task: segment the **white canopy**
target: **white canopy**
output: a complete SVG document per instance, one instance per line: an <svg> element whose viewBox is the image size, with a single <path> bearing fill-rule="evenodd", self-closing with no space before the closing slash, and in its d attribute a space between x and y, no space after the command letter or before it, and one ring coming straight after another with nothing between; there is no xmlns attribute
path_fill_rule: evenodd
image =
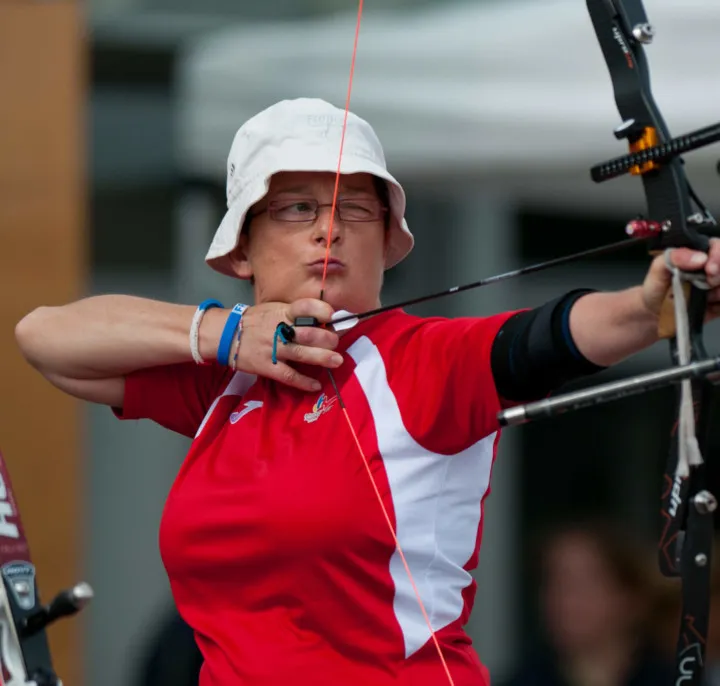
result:
<svg viewBox="0 0 720 686"><path fill-rule="evenodd" d="M611 131L619 122L607 70L584 3L579 0L505 0L489 4L441 3L423 11L389 13L376 10L368 0L361 33L351 108L371 122L383 142L391 170L402 179L448 177L462 172L506 192L561 202L620 202L639 193L639 183L609 182L598 187L589 180L590 165L624 153L625 146L614 139ZM302 96L322 97L342 107L347 89L355 16L345 15L321 20L235 27L207 35L186 47L179 71L179 162L182 172L223 181L227 153L234 133L243 121L279 99ZM720 120L720 63L716 57L720 32L720 3L716 0L645 0L646 11L657 32L653 44L646 48L656 98L672 132L679 134ZM688 168L702 195L719 196L720 180L714 168L720 153L719 145L688 155Z"/></svg>

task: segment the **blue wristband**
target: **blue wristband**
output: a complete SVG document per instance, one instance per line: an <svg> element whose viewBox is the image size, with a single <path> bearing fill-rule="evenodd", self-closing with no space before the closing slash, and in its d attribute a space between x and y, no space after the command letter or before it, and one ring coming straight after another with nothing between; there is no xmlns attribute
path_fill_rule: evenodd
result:
<svg viewBox="0 0 720 686"><path fill-rule="evenodd" d="M217 357L217 361L222 365L227 366L229 362L229 357L234 337L237 330L240 324L241 318L244 312L247 308L247 305L238 303L233 308L229 315L219 342Z"/></svg>
<svg viewBox="0 0 720 686"><path fill-rule="evenodd" d="M216 299L207 299L199 304L197 309L201 311L205 311L209 309L216 308L224 309L224 305Z"/></svg>

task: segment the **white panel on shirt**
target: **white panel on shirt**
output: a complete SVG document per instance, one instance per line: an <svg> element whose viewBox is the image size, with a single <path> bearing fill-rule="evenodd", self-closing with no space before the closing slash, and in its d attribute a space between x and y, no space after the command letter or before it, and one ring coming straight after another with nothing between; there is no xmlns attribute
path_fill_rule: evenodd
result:
<svg viewBox="0 0 720 686"><path fill-rule="evenodd" d="M458 619L463 609L462 591L473 579L463 567L474 553L481 515L481 502L489 486L496 433L491 434L458 454L444 455L431 452L419 445L405 428L396 399L389 386L384 362L376 346L366 337L361 337L347 350L356 363L355 374L366 396L374 421L379 449L389 482L396 520L396 533L435 632ZM430 633L397 548L390 561L390 571L395 587L394 610L404 636L406 657L410 656L428 641Z"/></svg>
<svg viewBox="0 0 720 686"><path fill-rule="evenodd" d="M257 377L243 372L237 371L233 376L222 394L215 398L197 430L194 438L197 438L200 434L218 403L222 397L231 395L238 396L243 396L255 382Z"/></svg>

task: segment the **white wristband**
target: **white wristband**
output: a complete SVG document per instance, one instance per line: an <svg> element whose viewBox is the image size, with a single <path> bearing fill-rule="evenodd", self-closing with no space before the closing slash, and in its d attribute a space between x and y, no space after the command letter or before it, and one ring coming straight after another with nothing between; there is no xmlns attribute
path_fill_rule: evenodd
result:
<svg viewBox="0 0 720 686"><path fill-rule="evenodd" d="M208 299L199 304L193 316L189 334L189 341L191 354L194 361L199 365L206 364L199 351L199 328L206 311L214 307L220 308L224 308L223 304L216 300L212 299Z"/></svg>

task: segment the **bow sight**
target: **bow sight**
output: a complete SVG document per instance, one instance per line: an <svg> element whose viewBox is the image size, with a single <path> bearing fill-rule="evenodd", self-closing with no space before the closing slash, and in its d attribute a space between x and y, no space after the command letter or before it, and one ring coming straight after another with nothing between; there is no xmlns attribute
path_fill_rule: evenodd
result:
<svg viewBox="0 0 720 686"><path fill-rule="evenodd" d="M627 140L630 153L591 167L591 178L598 183L629 173L642 178L648 206L648 219L656 221L646 228L657 233L656 249L684 246L707 250L708 244L707 236L719 235L716 221L694 192L683 171L680 155L720 140L720 122L673 139L652 95L649 71L643 47L652 43L656 32L648 20L641 0L587 0L588 10L611 77L615 100L622 122L613 132L617 140ZM700 212L693 213L689 204L692 198Z"/></svg>
<svg viewBox="0 0 720 686"><path fill-rule="evenodd" d="M5 463L0 454L0 574L2 581L0 588L0 686L62 686L62 682L56 675L53 668L45 628L59 618L76 614L93 598L92 587L83 582L57 595L49 605L45 606L41 604L36 581L36 570L31 560L29 548L13 493L9 476Z"/></svg>

